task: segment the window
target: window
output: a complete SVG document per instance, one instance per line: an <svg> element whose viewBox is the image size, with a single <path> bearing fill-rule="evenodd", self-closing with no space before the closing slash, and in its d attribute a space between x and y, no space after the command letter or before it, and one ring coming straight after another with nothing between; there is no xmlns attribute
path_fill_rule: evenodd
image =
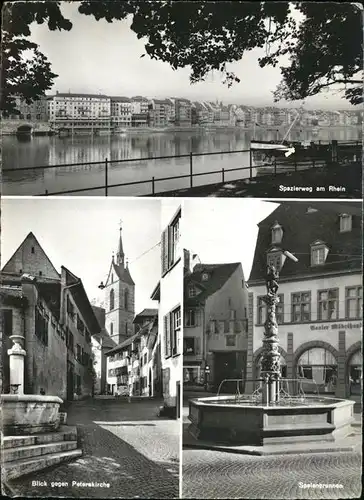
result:
<svg viewBox="0 0 364 500"><path fill-rule="evenodd" d="M230 312L230 320L236 320L237 314L236 315L236 310L231 309Z"/></svg>
<svg viewBox="0 0 364 500"><path fill-rule="evenodd" d="M215 334L218 333L217 322L216 320L211 320L210 323L210 332L211 334Z"/></svg>
<svg viewBox="0 0 364 500"><path fill-rule="evenodd" d="M354 287L346 287L345 292L346 319L357 319L362 317L362 286L356 286Z"/></svg>
<svg viewBox="0 0 364 500"><path fill-rule="evenodd" d="M264 301L264 296L259 296L261 297L257 297L257 324L261 325L264 324L267 318L267 305ZM278 324L284 324L284 294L279 294L278 297L279 301L276 305L276 318Z"/></svg>
<svg viewBox="0 0 364 500"><path fill-rule="evenodd" d="M183 351L184 355L191 355L195 354L195 337L184 337L183 342Z"/></svg>
<svg viewBox="0 0 364 500"><path fill-rule="evenodd" d="M111 283L115 282L114 281L113 273L111 273Z"/></svg>
<svg viewBox="0 0 364 500"><path fill-rule="evenodd" d="M164 351L165 357L169 357L175 355L179 353L179 340L181 325L181 313L180 306L173 311L164 316L164 341L165 347Z"/></svg>
<svg viewBox="0 0 364 500"><path fill-rule="evenodd" d="M76 358L80 363L82 359L81 347L78 343L77 345L76 348Z"/></svg>
<svg viewBox="0 0 364 500"><path fill-rule="evenodd" d="M172 314L172 324L173 328L172 335L172 353L173 355L178 354L178 350L179 338L181 326L181 312L180 308L177 308Z"/></svg>
<svg viewBox="0 0 364 500"><path fill-rule="evenodd" d="M129 304L129 290L127 289L125 289L124 296L124 306L125 310L128 310Z"/></svg>
<svg viewBox="0 0 364 500"><path fill-rule="evenodd" d="M311 317L311 292L301 292L297 293L292 293L292 313L291 322L301 322L310 321Z"/></svg>
<svg viewBox="0 0 364 500"><path fill-rule="evenodd" d="M144 364L147 364L147 353L145 353L144 356Z"/></svg>
<svg viewBox="0 0 364 500"><path fill-rule="evenodd" d="M166 229L162 234L161 239L161 250L162 270L162 274L168 271L175 263L179 257L180 222L181 214L180 208L177 214L169 225Z"/></svg>
<svg viewBox="0 0 364 500"><path fill-rule="evenodd" d="M42 276L42 271L39 271L39 276Z"/></svg>
<svg viewBox="0 0 364 500"><path fill-rule="evenodd" d="M195 366L191 367L183 367L183 383L187 385L194 385L203 384L204 380L201 377L201 370L199 366Z"/></svg>
<svg viewBox="0 0 364 500"><path fill-rule="evenodd" d="M113 324L111 321L110 326L110 337L114 336L113 335Z"/></svg>
<svg viewBox="0 0 364 500"><path fill-rule="evenodd" d="M73 334L67 326L66 328L66 343L67 347L70 351L74 352L74 339Z"/></svg>
<svg viewBox="0 0 364 500"><path fill-rule="evenodd" d="M109 298L110 306L110 311L114 309L114 291L115 290L111 289Z"/></svg>
<svg viewBox="0 0 364 500"><path fill-rule="evenodd" d="M209 277L208 273L203 273L202 276L202 281L206 281L210 278Z"/></svg>
<svg viewBox="0 0 364 500"><path fill-rule="evenodd" d="M47 346L48 344L48 317L43 313L39 307L36 307L35 312L35 333L36 335L43 344Z"/></svg>
<svg viewBox="0 0 364 500"><path fill-rule="evenodd" d="M297 369L297 375L299 378L310 379L311 383L303 383L303 388L305 392L314 392L318 389L324 392L335 392L335 389L337 377L337 362L331 352L323 348L315 347L304 352L298 360Z"/></svg>
<svg viewBox="0 0 364 500"><path fill-rule="evenodd" d="M191 285L188 289L188 296L191 298L195 297L197 293L196 287L193 285Z"/></svg>
<svg viewBox="0 0 364 500"><path fill-rule="evenodd" d="M186 317L185 326L188 327L192 327L197 326L197 320L198 312L194 309L187 309L186 312Z"/></svg>
<svg viewBox="0 0 364 500"><path fill-rule="evenodd" d="M67 311L67 314L72 317L74 314L74 306L69 297L68 295L67 297L67 303L66 307Z"/></svg>
<svg viewBox="0 0 364 500"><path fill-rule="evenodd" d="M318 291L318 320L334 320L338 319L339 289L328 289L326 290L322 290Z"/></svg>
<svg viewBox="0 0 364 500"><path fill-rule="evenodd" d="M4 336L11 336L13 332L13 313L12 309L2 309L1 312L1 317L2 331Z"/></svg>
<svg viewBox="0 0 364 500"><path fill-rule="evenodd" d="M31 253L34 254L35 253L35 249L33 245L31 248Z"/></svg>
<svg viewBox="0 0 364 500"><path fill-rule="evenodd" d="M228 347L232 347L236 346L236 336L234 335L227 335L226 338L226 346Z"/></svg>
<svg viewBox="0 0 364 500"><path fill-rule="evenodd" d="M77 328L79 332L84 336L85 326L79 314L77 314Z"/></svg>
<svg viewBox="0 0 364 500"><path fill-rule="evenodd" d="M341 214L340 217L340 232L347 232L351 231L352 227L352 216L347 214Z"/></svg>

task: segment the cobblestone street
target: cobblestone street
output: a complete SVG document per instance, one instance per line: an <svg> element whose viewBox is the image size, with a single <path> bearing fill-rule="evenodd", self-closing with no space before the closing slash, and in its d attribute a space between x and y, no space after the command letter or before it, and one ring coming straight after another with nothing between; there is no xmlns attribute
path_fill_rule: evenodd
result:
<svg viewBox="0 0 364 500"><path fill-rule="evenodd" d="M157 415L160 402L149 400L128 402L123 399L115 400L89 400L81 402L74 402L68 410L68 425L77 425L80 443L84 455L78 459L15 481L10 485L16 495L38 497L57 496L77 498L87 497L100 498L174 498L179 496L179 441L180 425L178 421L160 418ZM72 486L72 481L87 482L109 483L111 487ZM33 486L35 481L46 481L48 486ZM51 486L56 482L66 482L67 486Z"/></svg>
<svg viewBox="0 0 364 500"><path fill-rule="evenodd" d="M247 499L314 499L361 498L361 455L357 453L335 453L304 455L295 455L268 457L260 457L203 450L192 449L183 451L183 481L182 485L183 493L183 498L191 498L224 499L228 498ZM305 488L299 483L319 483L343 486L339 488Z"/></svg>

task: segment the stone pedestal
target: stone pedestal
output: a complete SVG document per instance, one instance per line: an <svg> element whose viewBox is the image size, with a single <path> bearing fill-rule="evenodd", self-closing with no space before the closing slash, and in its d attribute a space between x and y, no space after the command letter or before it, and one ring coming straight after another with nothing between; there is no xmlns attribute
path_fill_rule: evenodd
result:
<svg viewBox="0 0 364 500"><path fill-rule="evenodd" d="M24 341L24 337L17 335L13 335L9 337L13 342L15 344L7 352L9 356L10 385L11 392L18 395L24 394L24 358L26 355L26 351L22 347L21 343Z"/></svg>

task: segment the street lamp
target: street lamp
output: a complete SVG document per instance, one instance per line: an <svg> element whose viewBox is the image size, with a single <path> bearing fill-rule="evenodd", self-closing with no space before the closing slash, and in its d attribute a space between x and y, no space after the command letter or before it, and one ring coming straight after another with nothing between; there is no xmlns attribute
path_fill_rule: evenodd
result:
<svg viewBox="0 0 364 500"><path fill-rule="evenodd" d="M263 379L263 387L262 400L263 404L271 405L279 402L279 381L281 377L280 366L280 357L278 331L278 325L276 317L276 306L279 302L278 291L279 286L278 284L279 274L274 265L268 265L266 279L267 294L263 299L267 306L267 317L264 326L263 351L261 365L261 372ZM284 249L283 254L294 262L298 262L298 258Z"/></svg>

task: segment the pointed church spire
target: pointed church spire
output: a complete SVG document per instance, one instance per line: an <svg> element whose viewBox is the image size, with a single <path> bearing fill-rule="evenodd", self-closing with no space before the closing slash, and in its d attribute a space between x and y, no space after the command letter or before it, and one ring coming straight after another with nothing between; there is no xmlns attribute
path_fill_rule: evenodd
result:
<svg viewBox="0 0 364 500"><path fill-rule="evenodd" d="M125 257L123 249L122 240L122 222L120 219L119 228L119 241L118 248L116 256L116 262L118 265L122 265L124 268L124 259Z"/></svg>

